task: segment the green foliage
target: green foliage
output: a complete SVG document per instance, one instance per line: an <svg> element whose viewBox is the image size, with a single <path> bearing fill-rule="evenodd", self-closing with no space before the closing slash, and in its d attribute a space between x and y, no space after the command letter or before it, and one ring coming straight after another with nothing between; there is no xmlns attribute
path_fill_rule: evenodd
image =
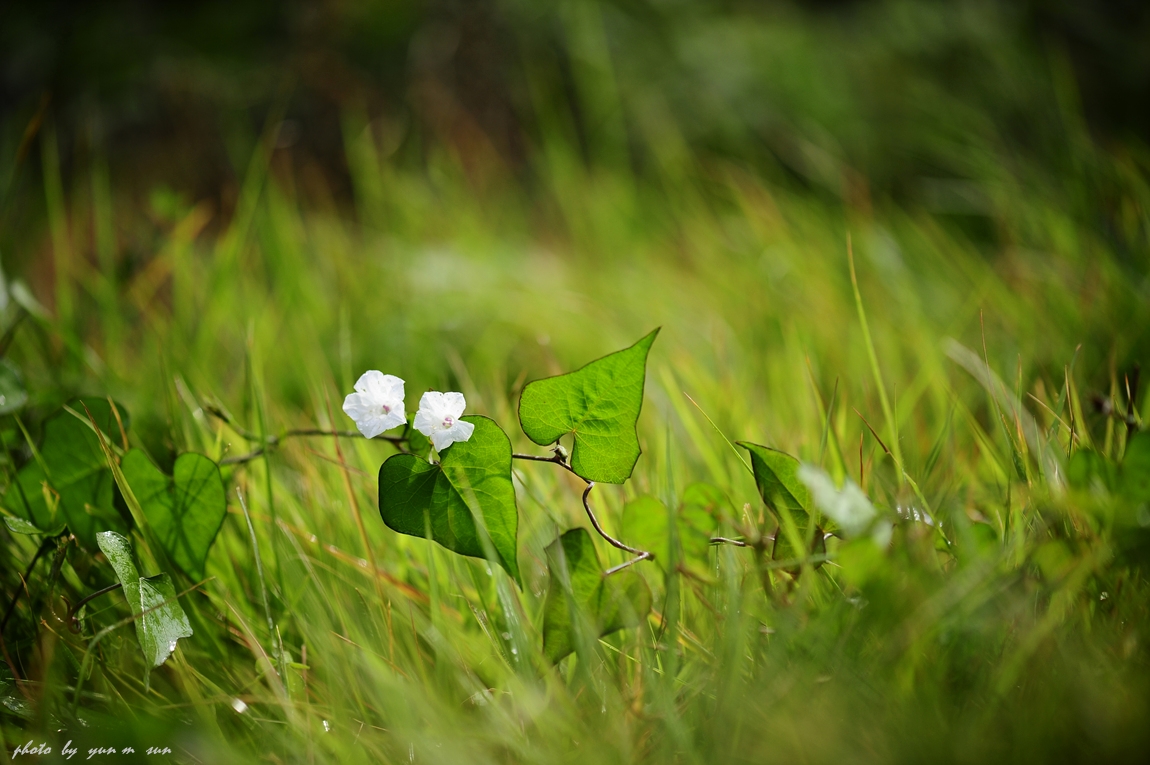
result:
<svg viewBox="0 0 1150 765"><path fill-rule="evenodd" d="M28 402L28 394L21 375L14 365L5 359L0 359L0 415L6 415L20 410Z"/></svg>
<svg viewBox="0 0 1150 765"><path fill-rule="evenodd" d="M591 536L585 529L575 528L563 534L546 548L551 576L544 609L543 648L545 656L554 664L581 646L591 646L596 638L640 623L651 607L651 594L644 580L630 569L605 577Z"/></svg>
<svg viewBox="0 0 1150 765"><path fill-rule="evenodd" d="M179 603L171 580L167 573L145 578L139 575L132 547L127 538L113 531L107 531L96 534L97 543L113 568L133 615L138 643L150 668L161 666L175 649L178 639L192 637L193 632L186 615Z"/></svg>
<svg viewBox="0 0 1150 765"><path fill-rule="evenodd" d="M684 565L697 575L706 577L709 566L708 557L712 537L718 525L717 514L726 501L721 491L710 484L698 482L689 485L684 492L678 508L672 516L663 502L650 495L642 495L626 503L622 511L621 538L628 544L653 553L656 564L666 572L674 565ZM674 535L671 527L674 522Z"/></svg>
<svg viewBox="0 0 1150 765"><path fill-rule="evenodd" d="M96 398L71 401L68 408L53 415L44 424L44 437L37 456L22 467L3 495L5 508L46 532L64 522L85 548L96 550L95 533L106 530L127 531L127 524L114 506L113 478L97 437L85 412L85 405L99 428L110 438L114 433L118 441L121 421L125 430L129 427L127 413L119 406L119 422L107 400Z"/></svg>
<svg viewBox="0 0 1150 765"><path fill-rule="evenodd" d="M403 433L404 437L408 439L407 444L409 451L413 454L424 459L429 459L432 447L430 439L425 436L413 427L414 414L412 414Z"/></svg>
<svg viewBox="0 0 1150 765"><path fill-rule="evenodd" d="M1094 450L1082 448L1076 451L1068 461L1066 470L1068 483L1071 487L1081 490L1090 490L1096 488L1108 490L1114 486L1114 472L1113 465L1104 457Z"/></svg>
<svg viewBox="0 0 1150 765"><path fill-rule="evenodd" d="M723 491L714 485L703 482L695 482L686 487L680 500L678 533L682 562L697 575L710 575L709 553L711 546L711 539L717 531L724 508L730 503Z"/></svg>
<svg viewBox="0 0 1150 765"><path fill-rule="evenodd" d="M140 577L138 581L141 613L138 622L141 626L138 634L142 651L153 667L160 667L174 651L179 639L190 637L194 634L185 612L179 604L176 591L169 575L165 573L150 577Z"/></svg>
<svg viewBox="0 0 1150 765"><path fill-rule="evenodd" d="M650 495L643 495L626 503L623 509L620 532L622 540L634 546L652 553L656 563L665 570L672 564L672 541L670 520L667 508L661 501Z"/></svg>
<svg viewBox="0 0 1150 765"><path fill-rule="evenodd" d="M439 463L431 463L413 454L397 454L387 459L379 470L379 505L382 518L388 527L401 534L432 539L451 551L468 556L494 559L517 582L520 577L517 555L518 512L511 477L511 445L506 435L494 421L482 416L466 416L461 419L476 426L469 441L453 444L443 452Z"/></svg>
<svg viewBox="0 0 1150 765"><path fill-rule="evenodd" d="M824 540L820 529L809 530L814 507L810 491L798 476L801 463L794 457L778 450L744 441L737 443L749 452L757 489L765 505L776 519L777 527L772 557L778 560L794 560L804 557L802 535L812 533L809 553L819 553L825 550Z"/></svg>
<svg viewBox="0 0 1150 765"><path fill-rule="evenodd" d="M647 355L659 331L656 329L628 348L605 356L573 372L532 382L523 391L519 406L519 418L524 431L531 440L541 446L551 445L567 434L575 435L570 464L577 474L589 481L622 484L630 477L641 452L636 429L636 424L642 407Z"/></svg>
<svg viewBox="0 0 1150 765"><path fill-rule="evenodd" d="M810 491L798 476L800 464L799 460L779 450L747 442L738 442L750 454L756 486L762 499L769 509L777 515L780 508L784 508L790 512L797 522L806 522L812 503Z"/></svg>
<svg viewBox="0 0 1150 765"><path fill-rule="evenodd" d="M216 464L205 456L191 452L180 455L175 462L172 476L166 476L156 467L142 450L132 448L124 455L121 465L123 473L149 524L170 558L193 579L202 579L209 550L228 513L224 485Z"/></svg>
<svg viewBox="0 0 1150 765"><path fill-rule="evenodd" d="M50 529L42 529L24 518L18 517L4 516L4 522L8 529L13 533L32 536L56 536L63 532L66 527L62 524Z"/></svg>
<svg viewBox="0 0 1150 765"><path fill-rule="evenodd" d="M1143 503L1150 502L1150 432L1144 431L1133 435L1127 443L1120 471L1120 483L1122 491L1131 501Z"/></svg>

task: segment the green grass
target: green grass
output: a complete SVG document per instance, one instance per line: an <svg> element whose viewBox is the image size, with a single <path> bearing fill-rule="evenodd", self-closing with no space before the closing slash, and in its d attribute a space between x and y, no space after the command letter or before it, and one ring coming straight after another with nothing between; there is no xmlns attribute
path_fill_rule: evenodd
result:
<svg viewBox="0 0 1150 765"><path fill-rule="evenodd" d="M81 635L63 625L67 604L112 582L108 564L69 545L54 580L50 553L36 567L4 638L25 680L4 694L30 699L30 717L3 716L6 753L27 739L170 747L186 762L890 762L1132 758L1148 746L1147 579L1136 558L1119 550L1108 521L1120 500L1063 487L1067 453L1089 445L1117 460L1124 451L1126 427L1093 411L1094 392L1126 409L1125 373L1150 347L1146 269L1149 189L1135 159L1084 148L1078 194L1089 195L1091 177L1116 178L1129 227L1115 236L1080 223L1081 208L1023 171L984 182L991 245L962 221L880 199L842 201L753 177L733 164L698 156L648 177L583 162L561 141L540 150L530 194L499 167L475 170L450 150L430 148L426 171L379 159L381 149L348 118L348 158L357 194L354 217L260 150L253 152L233 216L171 199L149 213L97 170L62 184L54 153L44 152L50 254L27 273L49 311L21 327L8 354L29 379L31 427L73 392L113 395L133 413L131 440L164 465L188 449L219 459L255 449L240 430L271 434L298 427L349 428L339 404L365 368L404 376L410 394L430 388L463 391L471 412L494 417L520 451L543 453L520 432L514 411L526 381L575 368L663 326L649 361L639 466L626 486L596 488L596 507L614 532L625 500L650 493L671 505L694 480L720 486L735 520L763 514L750 472L730 442L745 439L779 448L861 483L881 509L930 511L949 543L924 522L900 522L887 552L830 544L832 562L793 580L776 570L770 593L749 550L714 547L710 578L664 578L653 564L637 565L654 592L655 612L643 626L602 639L593 658L549 668L540 649L547 546L562 530L585 525L576 479L546 464L516 463L523 590L497 570L385 529L377 511L376 472L393 447L360 439L290 438L265 458L226 468L230 513L207 564L208 579L181 599L197 632L146 685L131 626L122 623L99 642L75 719L70 705L80 664L96 633L128 615L119 593L92 601ZM33 540L2 532L4 605L36 548ZM122 269L111 230L146 248L146 258ZM598 545L605 565L623 562L620 551ZM207 413L211 405L231 412L236 429Z"/></svg>

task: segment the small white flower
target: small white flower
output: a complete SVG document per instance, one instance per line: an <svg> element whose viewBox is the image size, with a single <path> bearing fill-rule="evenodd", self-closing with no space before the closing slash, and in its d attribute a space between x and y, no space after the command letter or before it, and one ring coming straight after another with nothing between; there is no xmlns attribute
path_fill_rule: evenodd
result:
<svg viewBox="0 0 1150 765"><path fill-rule="evenodd" d="M847 537L861 536L869 531L873 539L881 548L889 543L892 530L891 524L887 521L879 519L876 509L859 486L847 477L841 490L837 488L829 475L818 467L804 463L800 466L797 476L811 492L814 503L823 513L837 523Z"/></svg>
<svg viewBox="0 0 1150 765"><path fill-rule="evenodd" d="M436 451L442 451L453 443L467 441L474 431L474 425L459 419L466 406L465 398L461 393L455 392L443 393L429 390L421 397L419 409L414 420L414 428L430 439Z"/></svg>
<svg viewBox="0 0 1150 765"><path fill-rule="evenodd" d="M376 370L369 370L363 374L355 384L355 392L346 397L343 406L343 411L354 420L359 431L367 438L373 438L390 429L406 423L406 414L404 404L404 380L392 375L385 375Z"/></svg>

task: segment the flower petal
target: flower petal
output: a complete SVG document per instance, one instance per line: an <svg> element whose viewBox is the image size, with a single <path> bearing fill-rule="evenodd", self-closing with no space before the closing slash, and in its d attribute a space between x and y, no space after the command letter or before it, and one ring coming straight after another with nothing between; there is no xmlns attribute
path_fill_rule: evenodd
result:
<svg viewBox="0 0 1150 765"><path fill-rule="evenodd" d="M347 395L343 405L343 411L355 421L358 430L368 439L379 435L385 431L406 423L406 417L403 399L403 380L392 375L384 375L376 370L369 370L360 377L356 384L357 392Z"/></svg>
<svg viewBox="0 0 1150 765"><path fill-rule="evenodd" d="M449 431L445 430L440 430L431 433L429 437L434 447L437 452L442 451L454 443L454 439Z"/></svg>
<svg viewBox="0 0 1150 765"><path fill-rule="evenodd" d="M435 430L437 426L441 424L441 419L436 419L432 413L423 406L423 401L421 401L421 407L417 412L414 419L413 425L415 429L425 436L430 437Z"/></svg>
<svg viewBox="0 0 1150 765"><path fill-rule="evenodd" d="M426 411L428 416L437 421L441 421L446 413L444 409L443 402L444 393L436 391L427 391L421 397L419 408L422 411Z"/></svg>
<svg viewBox="0 0 1150 765"><path fill-rule="evenodd" d="M455 432L454 440L458 442L464 442L469 440L473 433L475 428L474 424L466 421L458 421L453 429Z"/></svg>
<svg viewBox="0 0 1150 765"><path fill-rule="evenodd" d="M402 402L405 396L405 381L393 375L385 375L384 384L385 392L388 398Z"/></svg>
<svg viewBox="0 0 1150 765"><path fill-rule="evenodd" d="M362 393L370 393L378 384L384 376L379 370L368 370L361 375L354 386L355 391Z"/></svg>
<svg viewBox="0 0 1150 765"><path fill-rule="evenodd" d="M441 394L441 405L446 410L446 414L456 419L462 415L466 407L466 403L465 398L462 393L456 392L448 392Z"/></svg>

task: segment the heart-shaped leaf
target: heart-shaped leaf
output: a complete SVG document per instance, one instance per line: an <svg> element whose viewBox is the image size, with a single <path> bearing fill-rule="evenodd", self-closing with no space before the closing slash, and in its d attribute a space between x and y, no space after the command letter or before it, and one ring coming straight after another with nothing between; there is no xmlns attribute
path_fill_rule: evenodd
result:
<svg viewBox="0 0 1150 765"><path fill-rule="evenodd" d="M574 434L571 466L578 475L589 481L620 484L630 477L641 451L635 427L642 407L647 355L659 331L656 329L629 348L607 355L571 373L532 382L525 387L519 404L519 417L524 432L535 443L542 446L551 445L567 434Z"/></svg>
<svg viewBox="0 0 1150 765"><path fill-rule="evenodd" d="M777 514L777 508L781 506L789 510L796 522L802 526L805 522L811 506L811 496L809 490L798 477L798 471L801 463L794 457L782 451L740 440L737 444L747 450L751 456L752 468L758 490L767 507Z"/></svg>
<svg viewBox="0 0 1150 765"><path fill-rule="evenodd" d="M382 519L388 527L399 533L425 538L429 536L448 550L467 556L494 559L518 582L517 543L518 514L511 476L511 445L507 436L495 422L483 416L466 416L460 419L474 424L475 429L469 441L455 443L440 453L441 461L433 464L413 454L396 454L384 462L379 471L379 503Z"/></svg>
<svg viewBox="0 0 1150 765"><path fill-rule="evenodd" d="M131 449L124 457L121 465L123 473L149 524L171 559L193 579L202 579L209 550L227 515L226 491L218 467L211 459L196 453L183 453L176 459L171 478L161 472L140 449Z"/></svg>
<svg viewBox="0 0 1150 765"><path fill-rule="evenodd" d="M765 504L779 523L772 555L777 560L790 560L805 557L792 539L796 531L800 534L807 530L813 505L810 490L798 477L800 462L795 457L778 450L748 442L741 441L737 443L749 452L757 488ZM825 549L822 534L816 530L812 544L813 552ZM793 521L794 529L787 529L788 518Z"/></svg>
<svg viewBox="0 0 1150 765"><path fill-rule="evenodd" d="M87 549L96 550L96 533L103 530L127 531L127 523L113 505L113 480L103 451L87 417L85 405L101 431L114 441L119 441L121 422L127 430L128 418L126 411L118 404L119 420L106 399L92 398L70 402L69 408L52 415L45 424L43 441L38 456L23 466L2 497L5 507L45 532L64 522ZM58 498L58 509L54 513L52 506Z"/></svg>
<svg viewBox="0 0 1150 765"><path fill-rule="evenodd" d="M631 570L605 577L591 537L585 529L577 528L565 533L547 548L551 577L544 610L543 640L544 654L554 664L573 651L580 641L588 642L621 629L637 626L651 608L651 593L644 580Z"/></svg>
<svg viewBox="0 0 1150 765"><path fill-rule="evenodd" d="M129 539L115 532L105 531L95 535L98 545L109 561L123 587L124 594L134 616L137 638L150 668L162 665L174 650L178 639L189 637L194 633L187 617L179 603L170 577L166 574L149 577L140 577Z"/></svg>

